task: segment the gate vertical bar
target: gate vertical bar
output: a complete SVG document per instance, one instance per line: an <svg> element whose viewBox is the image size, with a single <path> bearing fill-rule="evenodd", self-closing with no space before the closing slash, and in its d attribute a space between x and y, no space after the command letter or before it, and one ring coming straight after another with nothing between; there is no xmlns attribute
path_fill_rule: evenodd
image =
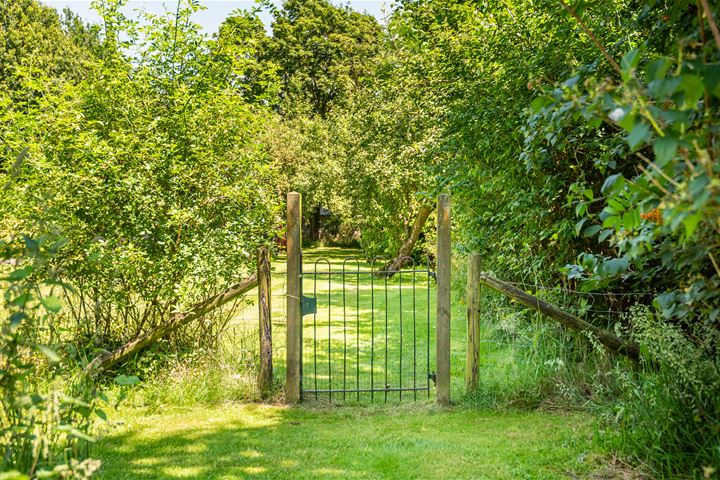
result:
<svg viewBox="0 0 720 480"><path fill-rule="evenodd" d="M371 272L370 277L371 287L370 291L371 295L371 370L370 368L371 378L370 382L371 388L371 403L374 402L374 341L375 331L374 327L375 313L374 290L374 281L375 271L374 267L375 257L371 261ZM358 289L359 287L359 279L358 281Z"/></svg>
<svg viewBox="0 0 720 480"><path fill-rule="evenodd" d="M346 262L344 260L342 270L342 292L343 314L343 390L347 390L346 380L347 360L347 327L346 304L346 283L345 279L346 267L345 268ZM346 393L347 392L343 391L343 400L347 399L346 398Z"/></svg>
<svg viewBox="0 0 720 480"><path fill-rule="evenodd" d="M466 391L469 392L476 390L478 386L479 372L480 325L481 308L480 293L480 283L481 257L478 253L473 253L468 256L467 275L467 290L466 294L467 312L466 376Z"/></svg>
<svg viewBox="0 0 720 480"><path fill-rule="evenodd" d="M317 307L313 313L313 379L314 385L313 387L316 392L315 395L315 399L318 400L318 392L317 394L318 386L317 363ZM313 297L317 299L317 278L318 274L317 267L318 260L317 259L314 265L313 284Z"/></svg>
<svg viewBox="0 0 720 480"><path fill-rule="evenodd" d="M412 285L413 284L412 290L413 294L413 390L413 394L414 400L417 400L417 371L417 356L416 351L417 347L416 336L416 269L413 261Z"/></svg>
<svg viewBox="0 0 720 480"><path fill-rule="evenodd" d="M360 358L360 292L359 275L360 265L358 260L357 264L356 283L356 343L357 349L356 372L356 389L358 390L357 395L357 400L360 401L360 370L359 368Z"/></svg>
<svg viewBox="0 0 720 480"><path fill-rule="evenodd" d="M450 405L450 328L451 316L450 307L451 293L450 289L451 275L451 216L450 212L451 206L449 194L442 194L438 196L437 207L437 282L436 339L436 403L443 405Z"/></svg>
<svg viewBox="0 0 720 480"><path fill-rule="evenodd" d="M428 254L426 261L427 265L427 289L426 293L427 297L426 301L427 305L426 320L426 378L427 397L430 398L430 377L431 373L430 366L430 343L431 331L430 316L431 304L430 289L431 291L430 258Z"/></svg>
<svg viewBox="0 0 720 480"><path fill-rule="evenodd" d="M402 373L403 367L403 314L402 291L403 284L402 281L402 269L398 273L399 281L399 285L398 289L399 293L399 338L400 336L399 346L399 399L402 400L403 392L402 390L403 386L403 377Z"/></svg>
<svg viewBox="0 0 720 480"><path fill-rule="evenodd" d="M266 398L269 394L272 386L273 380L272 342L271 287L270 250L267 246L259 247L257 262L258 288L259 326L260 346L260 360L259 387L262 398Z"/></svg>
<svg viewBox="0 0 720 480"><path fill-rule="evenodd" d="M302 323L301 300L301 275L302 271L301 246L301 194L294 192L287 194L287 229L286 236L287 258L287 306L286 377L285 394L287 403L299 403L301 394L301 346Z"/></svg>
<svg viewBox="0 0 720 480"><path fill-rule="evenodd" d="M384 275L384 285L385 315L385 326L384 330L385 338L385 360L384 364L385 380L385 389L384 402L387 403L388 394L388 390L387 390L390 386L388 382L388 309L388 279L387 275Z"/></svg>
<svg viewBox="0 0 720 480"><path fill-rule="evenodd" d="M327 265L328 271L328 308L327 306L328 312L328 383L329 401L332 402L332 330L331 325L332 319L331 306L332 284L331 268L329 260Z"/></svg>

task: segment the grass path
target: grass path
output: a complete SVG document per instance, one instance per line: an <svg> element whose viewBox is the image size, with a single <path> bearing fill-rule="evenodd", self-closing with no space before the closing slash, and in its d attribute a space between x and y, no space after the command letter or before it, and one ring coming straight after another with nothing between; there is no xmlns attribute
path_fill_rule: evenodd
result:
<svg viewBox="0 0 720 480"><path fill-rule="evenodd" d="M429 404L415 403L401 406L294 408L273 405L233 404L209 408L176 409L152 416L130 415L125 426L100 443L95 453L103 462L101 479L169 478L222 479L315 479L381 479L546 479L583 477L593 466L588 464L590 439L587 417L574 415L564 416L538 412L503 414L456 409L441 410Z"/></svg>

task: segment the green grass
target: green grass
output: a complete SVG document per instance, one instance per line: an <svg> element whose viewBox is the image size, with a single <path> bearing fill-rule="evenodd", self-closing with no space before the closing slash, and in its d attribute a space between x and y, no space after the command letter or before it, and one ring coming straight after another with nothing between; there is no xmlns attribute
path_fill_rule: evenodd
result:
<svg viewBox="0 0 720 480"><path fill-rule="evenodd" d="M590 448L588 418L578 415L565 416L538 412L501 414L460 409L444 410L426 404L409 403L401 406L299 408L254 404L231 404L209 408L172 409L162 414L148 416L126 412L125 425L100 442L94 453L103 461L100 479L169 478L228 479L251 478L303 478L482 479L548 479L584 476L596 467Z"/></svg>
<svg viewBox="0 0 720 480"><path fill-rule="evenodd" d="M301 407L237 403L236 384L252 378L257 346L257 308L252 291L245 305L234 318L224 344L223 369L175 369L156 389L140 386L137 395L154 394L156 402L131 402L151 408L126 408L114 414L108 431L93 453L104 462L100 478L198 478L207 479L264 478L490 478L613 478L613 471L605 469L596 477L598 456L592 445L592 418L587 415L469 409L467 405L494 405L496 396L507 405L527 405L504 398L532 397L539 373L492 333L493 313L486 311L481 347L481 384L488 399L478 401L478 393L464 400L465 306L454 300L451 347L452 393L456 406L450 409L437 409L424 391L415 402L410 392L398 404L399 394L389 394L387 406L383 393L377 394L373 405L368 394L347 396L346 403L336 394L330 406L327 395L308 395ZM371 295L369 275L362 277L359 285L354 277L347 277L343 315L342 277L331 278L329 297L327 277L317 277L318 315L304 316L304 385L330 386L329 373L333 374L333 388L341 386L345 369L346 384L355 383L355 369L360 369L362 386L369 386L371 375L380 381L400 386L400 358L403 362L403 386L411 385L413 372L412 341L413 329L411 275L403 276L402 324L400 320L400 277L389 280L386 304L384 280L377 280L374 300ZM431 371L434 363L434 280L430 285L430 331L427 327L427 278L418 274L415 294L416 374L418 383L424 379L429 332ZM278 258L273 267L273 328L275 375L280 383L284 375L285 333L284 261ZM305 251L305 272L313 269L316 258L328 258L332 271L341 270L344 256L358 255L358 251L329 248ZM318 329L317 376L314 369L313 334ZM312 278L304 278L305 296L314 291ZM403 328L403 357L400 356L400 324ZM385 365L385 333L388 337L387 371ZM388 327L386 331L384 311L388 311ZM363 262L361 271L370 267Z"/></svg>

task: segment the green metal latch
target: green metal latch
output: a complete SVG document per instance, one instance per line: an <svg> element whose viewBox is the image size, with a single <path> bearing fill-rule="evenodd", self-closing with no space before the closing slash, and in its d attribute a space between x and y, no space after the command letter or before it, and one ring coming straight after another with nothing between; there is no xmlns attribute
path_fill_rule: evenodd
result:
<svg viewBox="0 0 720 480"><path fill-rule="evenodd" d="M317 298L313 297L302 296L301 309L301 313L303 316L305 315L317 313Z"/></svg>

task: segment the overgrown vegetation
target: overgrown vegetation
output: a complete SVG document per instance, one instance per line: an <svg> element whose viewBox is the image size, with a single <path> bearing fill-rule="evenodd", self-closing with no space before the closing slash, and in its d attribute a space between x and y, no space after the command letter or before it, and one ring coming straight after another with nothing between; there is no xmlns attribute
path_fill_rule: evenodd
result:
<svg viewBox="0 0 720 480"><path fill-rule="evenodd" d="M163 339L95 378L82 373L93 358L145 333L253 273L256 249L282 235L284 194L295 189L304 195L304 237L311 242L358 244L366 257L433 254L434 238L432 206L438 193L452 192L456 265L461 266L468 251L481 252L486 270L642 346L639 366L614 358L583 335L573 335L499 298L485 294L484 372L479 389L463 398L469 408L582 409L598 414L598 444L658 476L707 476L720 469L720 318L718 110L720 99L720 36L717 5L705 0L611 0L401 1L391 9L386 24L325 0L294 0L260 5L272 14L271 36L255 12L235 11L210 39L193 20L201 5L180 0L175 11L137 21L123 15L124 0L95 1L102 25L86 25L68 10L61 15L33 0L0 2L0 213L4 302L1 351L3 467L31 477L57 467L56 477L91 475L97 465L87 457L83 442L91 441L97 405L130 396L130 404L152 407L255 398L253 359L234 362L221 354L226 328L238 311L233 304L165 334ZM454 285L459 303L464 289L461 272ZM233 377L232 395L216 391Z"/></svg>

